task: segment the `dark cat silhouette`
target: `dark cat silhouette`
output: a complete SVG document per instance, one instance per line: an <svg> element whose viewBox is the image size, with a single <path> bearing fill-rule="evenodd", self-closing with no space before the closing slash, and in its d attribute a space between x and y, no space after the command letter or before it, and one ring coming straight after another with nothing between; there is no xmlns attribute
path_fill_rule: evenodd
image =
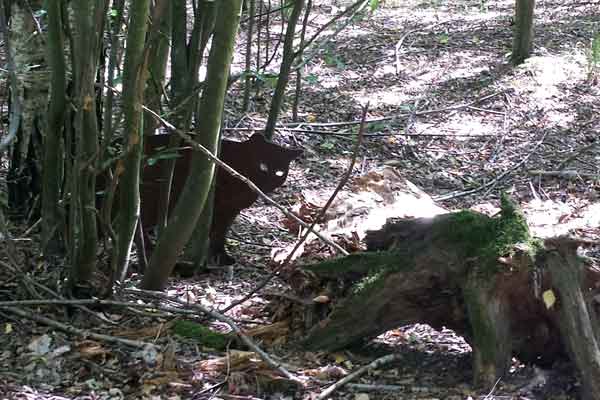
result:
<svg viewBox="0 0 600 400"><path fill-rule="evenodd" d="M241 142L223 139L221 143L220 159L249 179L266 194L283 185L287 177L290 163L302 154L302 150L283 147L268 141L261 134L255 134L245 141ZM239 179L235 178L221 168L218 168L216 174L214 207L209 239L210 243L210 261L220 265L231 265L236 261L226 253L225 246L225 235L235 219L243 209L248 208L258 199L258 195ZM164 159L159 157L162 151L173 153L168 147L170 134L145 136L145 154L156 161L151 165L145 164L142 174L140 193L141 197L141 214L142 228L145 239L150 228L157 224L159 212L159 192L161 177L161 166L165 164ZM178 149L171 191L170 210L172 210L182 190L189 172L193 149L185 147Z"/></svg>

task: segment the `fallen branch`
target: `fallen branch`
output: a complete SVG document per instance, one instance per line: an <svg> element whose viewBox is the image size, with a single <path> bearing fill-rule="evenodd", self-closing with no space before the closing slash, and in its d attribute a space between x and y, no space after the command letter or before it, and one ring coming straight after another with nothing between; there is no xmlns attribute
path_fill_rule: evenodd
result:
<svg viewBox="0 0 600 400"><path fill-rule="evenodd" d="M316 400L323 400L328 397L336 390L342 387L349 382L355 379L364 374L370 370L374 369L386 364L402 359L404 355L398 354L392 354L381 357L366 365L360 368L359 369L343 378L320 393Z"/></svg>
<svg viewBox="0 0 600 400"><path fill-rule="evenodd" d="M20 317L28 319L36 322L41 323L56 329L85 338L90 338L101 341L111 343L120 344L136 348L143 348L149 346L154 346L153 344L141 341L126 339L109 335L93 333L87 330L81 329L29 312L16 307L3 307L3 309Z"/></svg>
<svg viewBox="0 0 600 400"><path fill-rule="evenodd" d="M554 177L568 179L593 178L597 179L600 175L593 173L584 173L573 170L552 171L534 170L530 170L529 173L530 175L550 177Z"/></svg>
<svg viewBox="0 0 600 400"><path fill-rule="evenodd" d="M422 116L450 111L455 111L472 107L477 104L506 93L509 90L504 90L480 97L468 103L453 105L442 108L422 111L418 111L413 113L400 113L385 117L369 119L365 121L367 124L381 122L413 116ZM308 126L329 127L344 126L359 125L363 122L359 120L360 121L348 121L324 123L312 123L298 122L279 124L276 128L289 128L299 126ZM491 110L485 110L489 112Z"/></svg>
<svg viewBox="0 0 600 400"><path fill-rule="evenodd" d="M530 152L519 162L495 178L488 182L476 188L465 191L461 191L449 193L444 195L437 196L433 196L432 199L437 202L439 201L443 201L465 196L479 192L485 189L491 189L498 184L507 176L511 173L515 171L525 165L530 158L532 156L545 140L545 139L549 132L546 131Z"/></svg>

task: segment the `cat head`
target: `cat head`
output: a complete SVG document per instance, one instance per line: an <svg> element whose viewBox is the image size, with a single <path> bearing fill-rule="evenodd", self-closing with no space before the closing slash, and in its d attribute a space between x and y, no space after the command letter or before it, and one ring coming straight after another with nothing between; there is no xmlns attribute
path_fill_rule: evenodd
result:
<svg viewBox="0 0 600 400"><path fill-rule="evenodd" d="M257 172L265 180L269 180L267 190L273 190L284 183L289 170L290 163L304 153L301 149L295 148L284 147L269 141L261 134L255 134L248 139L248 151L252 151L256 159L256 164Z"/></svg>

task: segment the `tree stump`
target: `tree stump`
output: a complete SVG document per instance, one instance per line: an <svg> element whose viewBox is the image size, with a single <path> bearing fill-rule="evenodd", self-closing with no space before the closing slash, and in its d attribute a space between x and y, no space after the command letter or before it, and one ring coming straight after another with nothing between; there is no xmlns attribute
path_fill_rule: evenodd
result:
<svg viewBox="0 0 600 400"><path fill-rule="evenodd" d="M304 320L311 328L302 342L305 348L316 350L335 350L376 336L395 327L416 323L426 323L437 329L447 327L462 335L472 345L474 380L477 385L493 385L506 371L513 355L522 361L546 365L568 354L563 343L578 342L571 330L567 331L567 326L575 327L579 323L565 324L562 315L580 311L558 310L562 305L547 306L542 299L542 293L553 288L552 272L548 268L552 253L539 241L530 236L523 216L509 200L503 198L501 215L493 218L469 210L432 217L391 220L380 230L368 232L365 240L368 251L304 267L288 278L298 297L316 299L311 306L303 305ZM600 280L600 271L585 266L579 287L589 293ZM586 358L580 365L597 365L597 359ZM569 257L577 259L576 251L571 248ZM590 320L588 316L581 314L581 318ZM600 377L591 372L599 383Z"/></svg>

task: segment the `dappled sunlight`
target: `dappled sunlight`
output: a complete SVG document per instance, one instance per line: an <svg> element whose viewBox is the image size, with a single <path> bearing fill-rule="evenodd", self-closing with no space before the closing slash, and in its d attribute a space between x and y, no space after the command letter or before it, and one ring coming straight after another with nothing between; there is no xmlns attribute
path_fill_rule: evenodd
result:
<svg viewBox="0 0 600 400"><path fill-rule="evenodd" d="M485 118L483 116L479 117L475 115L471 115L457 114L457 115L445 122L440 124L433 124L426 121L419 121L415 123L415 130L420 133L425 134L447 134L449 137L456 136L456 140L468 140L470 136L483 136L494 135L496 132L496 128L491 124L487 123Z"/></svg>
<svg viewBox="0 0 600 400"><path fill-rule="evenodd" d="M531 78L535 83L535 85L528 85L527 90L533 89L532 95L538 100L542 101L561 94L561 85L585 79L585 71L584 67L585 60L582 56L570 55L557 56L549 55L547 56L535 56L528 59L524 64L518 68L526 71L531 74Z"/></svg>
<svg viewBox="0 0 600 400"><path fill-rule="evenodd" d="M354 95L354 98L360 103L365 105L368 101L371 107L392 106L397 107L407 103L412 97L408 95L405 91L398 87L389 87L391 88L368 91L363 91Z"/></svg>

